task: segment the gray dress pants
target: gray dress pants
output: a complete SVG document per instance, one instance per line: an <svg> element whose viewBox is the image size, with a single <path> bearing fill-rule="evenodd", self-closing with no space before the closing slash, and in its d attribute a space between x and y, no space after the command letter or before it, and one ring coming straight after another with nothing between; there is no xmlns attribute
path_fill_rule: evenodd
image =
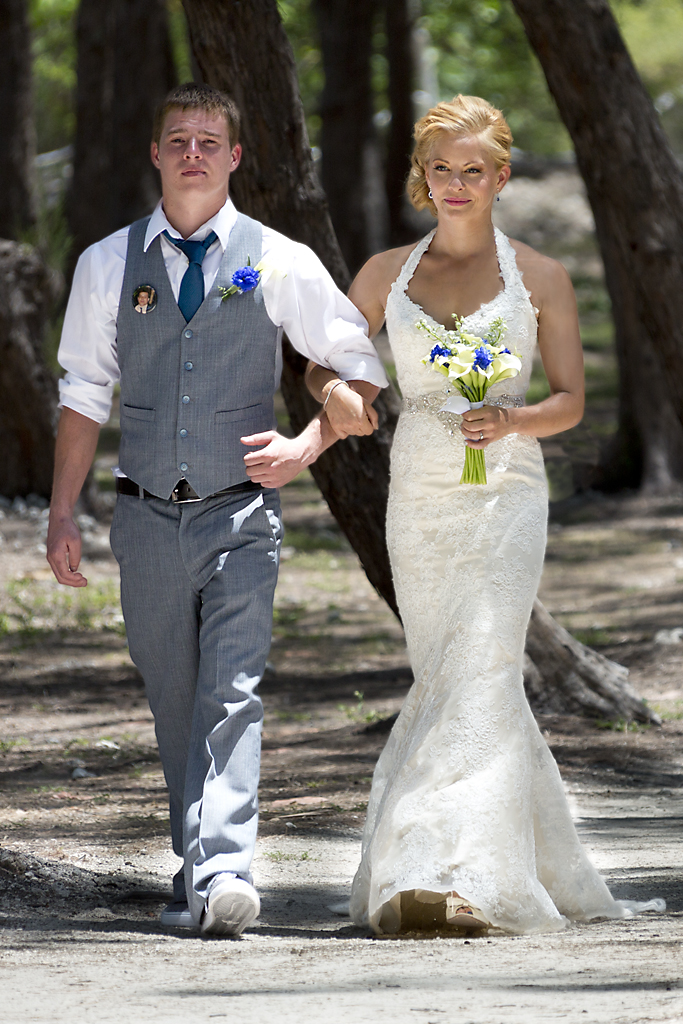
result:
<svg viewBox="0 0 683 1024"><path fill-rule="evenodd" d="M277 576L282 530L277 490L241 490L189 504L119 495L111 528L112 549L120 565L122 604L131 656L142 675L153 715L161 759L169 792L173 850L184 859L184 885L194 919L199 920L209 883L215 874L228 871L249 880L257 826L262 705L257 691L270 647L273 597ZM173 882L176 898L183 893L181 871Z"/></svg>

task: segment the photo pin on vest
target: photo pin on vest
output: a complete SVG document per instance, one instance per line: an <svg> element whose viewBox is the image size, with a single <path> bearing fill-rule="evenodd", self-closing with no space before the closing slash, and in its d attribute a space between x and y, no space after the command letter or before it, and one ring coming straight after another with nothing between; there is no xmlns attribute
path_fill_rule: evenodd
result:
<svg viewBox="0 0 683 1024"><path fill-rule="evenodd" d="M133 305L136 312L142 314L146 314L151 312L156 308L157 300L156 288L148 284L141 284L134 289L132 297Z"/></svg>

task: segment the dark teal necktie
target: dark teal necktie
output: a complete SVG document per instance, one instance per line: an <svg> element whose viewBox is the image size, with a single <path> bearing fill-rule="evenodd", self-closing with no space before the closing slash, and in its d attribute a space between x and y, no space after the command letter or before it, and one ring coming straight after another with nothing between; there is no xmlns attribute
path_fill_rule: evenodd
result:
<svg viewBox="0 0 683 1024"><path fill-rule="evenodd" d="M178 300L178 305L187 323L193 318L203 301L204 297L204 279L202 269L202 264L207 251L217 238L216 232L211 231L203 241L188 241L174 238L165 230L163 235L187 256L189 265L182 279Z"/></svg>

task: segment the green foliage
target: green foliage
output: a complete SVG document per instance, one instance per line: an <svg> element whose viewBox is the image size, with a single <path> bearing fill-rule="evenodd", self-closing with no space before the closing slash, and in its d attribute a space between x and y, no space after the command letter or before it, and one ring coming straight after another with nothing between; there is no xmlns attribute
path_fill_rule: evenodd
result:
<svg viewBox="0 0 683 1024"><path fill-rule="evenodd" d="M106 630L124 634L123 618L121 611L118 590L113 581L89 584L87 588L69 590L62 588L54 581L36 581L28 579L9 581L6 588L5 616L7 633L16 633L25 638L34 637L46 632L65 629L89 631Z"/></svg>
<svg viewBox="0 0 683 1024"><path fill-rule="evenodd" d="M363 691L357 690L353 694L357 702L355 706L340 704L337 705L337 709L346 715L349 720L359 722L373 723L381 717L375 710L366 711Z"/></svg>
<svg viewBox="0 0 683 1024"><path fill-rule="evenodd" d="M678 0L612 0L612 7L627 46L642 77L655 96L667 89L677 88L683 81L683 59L681 43L683 39L683 4Z"/></svg>
<svg viewBox="0 0 683 1024"><path fill-rule="evenodd" d="M33 51L34 57L33 78L35 119L38 153L62 148L72 142L75 130L75 117L74 100L76 81L75 15L79 0L30 0L30 18L33 37Z"/></svg>
<svg viewBox="0 0 683 1024"><path fill-rule="evenodd" d="M436 51L436 64L440 99L447 99L458 93L480 95L502 109L508 119L518 148L539 153L550 154L571 150L571 144L546 85L544 76L510 0L424 0L422 22Z"/></svg>
<svg viewBox="0 0 683 1024"><path fill-rule="evenodd" d="M305 851L300 854L288 853L278 850L274 851L265 852L264 857L276 863L280 863L288 861L299 861L316 860L317 858L311 857L308 851Z"/></svg>
<svg viewBox="0 0 683 1024"><path fill-rule="evenodd" d="M351 549L349 543L340 531L327 528L312 529L304 530L292 528L288 528L286 535L286 544L294 548L298 551L308 552L327 551L347 551Z"/></svg>
<svg viewBox="0 0 683 1024"><path fill-rule="evenodd" d="M37 151L40 153L62 148L72 143L75 131L76 47L75 31L78 0L30 0L30 17L33 40L33 80ZM191 54L186 21L181 0L167 0L171 44L179 82L192 79Z"/></svg>
<svg viewBox="0 0 683 1024"><path fill-rule="evenodd" d="M192 71L191 52L188 29L186 19L182 5L182 0L167 0L167 6L169 22L169 31L173 56L179 83L191 81L193 77Z"/></svg>
<svg viewBox="0 0 683 1024"><path fill-rule="evenodd" d="M430 67L434 70L439 100L461 92L482 95L506 111L518 148L550 155L570 149L570 140L561 122L537 61L510 0L422 0L420 25L422 73L417 89L429 87ZM30 0L34 61L34 103L39 153L68 145L74 137L76 66L75 22L78 0ZM635 62L659 108L675 148L683 151L683 4L678 0L611 0L614 11ZM320 125L318 107L324 76L311 0L278 0L278 7L295 54L301 94L312 145L317 144ZM192 78L189 40L181 0L167 0L172 47L180 82ZM373 85L376 111L386 110L387 68L382 20L379 16L374 30Z"/></svg>
<svg viewBox="0 0 683 1024"><path fill-rule="evenodd" d="M610 720L596 719L595 724L598 729L609 730L619 732L640 732L650 728L649 724L641 724L631 720L627 720L623 718L619 718L615 720Z"/></svg>
<svg viewBox="0 0 683 1024"><path fill-rule="evenodd" d="M286 604L276 605L273 611L273 620L275 626L286 627L295 626L306 612L306 603L287 602Z"/></svg>
<svg viewBox="0 0 683 1024"><path fill-rule="evenodd" d="M624 39L639 72L655 103L673 148L678 153L683 152L683 5L680 0L612 0L612 6Z"/></svg>
<svg viewBox="0 0 683 1024"><path fill-rule="evenodd" d="M608 646L614 643L614 637L605 629L593 627L582 629L575 629L571 630L573 636L581 643L587 646L594 647Z"/></svg>
<svg viewBox="0 0 683 1024"><path fill-rule="evenodd" d="M0 754L5 754L10 752L16 747L28 745L28 741L25 737L0 740Z"/></svg>
<svg viewBox="0 0 683 1024"><path fill-rule="evenodd" d="M310 0L278 0L278 7L286 32L295 54L300 91L311 145L315 145L319 142L320 120L318 109L319 99L324 83L324 77L321 54L319 49L315 19Z"/></svg>
<svg viewBox="0 0 683 1024"><path fill-rule="evenodd" d="M663 721L679 721L683 719L683 700L675 700L673 703L673 708L659 704L654 704L653 709L660 717Z"/></svg>

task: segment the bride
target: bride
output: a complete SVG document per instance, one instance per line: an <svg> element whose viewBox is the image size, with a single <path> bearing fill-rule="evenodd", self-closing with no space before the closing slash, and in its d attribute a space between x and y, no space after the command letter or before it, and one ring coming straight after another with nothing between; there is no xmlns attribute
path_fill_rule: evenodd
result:
<svg viewBox="0 0 683 1024"><path fill-rule="evenodd" d="M555 931L571 920L626 916L643 906L616 902L579 844L557 767L526 702L521 675L525 633L542 570L546 537L547 489L539 438L568 429L581 420L584 401L582 350L571 280L561 264L502 234L492 225L491 210L510 177L511 133L502 113L478 97L459 96L430 110L417 124L408 193L416 209L429 208L438 224L420 243L375 255L360 271L349 293L376 335L385 319L404 403L392 447L387 536L396 592L415 680L374 773L360 864L352 888L351 917L379 933L452 927L478 929L491 926L515 933ZM490 388L483 407L458 416L442 410L449 381L421 362L433 344L418 322L454 328L453 314L463 318L468 331L483 338L496 317L506 322L505 343L522 357L521 373ZM310 364L307 381L340 436L351 433L369 395L356 395L327 369ZM486 485L460 485L466 445L485 450L488 480ZM534 406L524 405L537 341L551 396Z"/></svg>

